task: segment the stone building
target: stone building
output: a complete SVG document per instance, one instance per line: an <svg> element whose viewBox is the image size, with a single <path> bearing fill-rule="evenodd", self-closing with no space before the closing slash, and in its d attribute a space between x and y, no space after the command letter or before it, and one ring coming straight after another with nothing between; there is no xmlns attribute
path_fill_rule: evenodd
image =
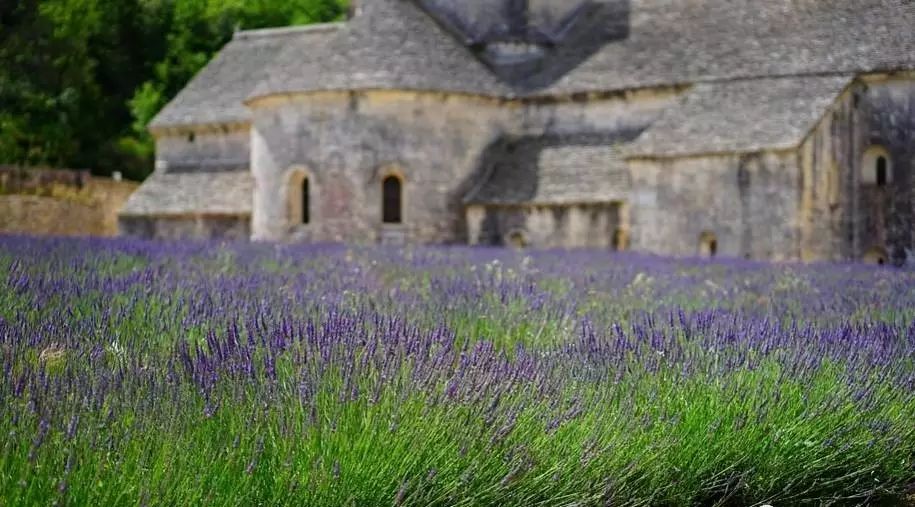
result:
<svg viewBox="0 0 915 507"><path fill-rule="evenodd" d="M716 255L777 260L863 260L903 263L915 246L915 1L893 0L359 0L346 23L241 32L150 124L157 143L156 171L122 210L121 227L124 234L162 238L205 237L258 240L476 244L629 249L669 255Z"/></svg>

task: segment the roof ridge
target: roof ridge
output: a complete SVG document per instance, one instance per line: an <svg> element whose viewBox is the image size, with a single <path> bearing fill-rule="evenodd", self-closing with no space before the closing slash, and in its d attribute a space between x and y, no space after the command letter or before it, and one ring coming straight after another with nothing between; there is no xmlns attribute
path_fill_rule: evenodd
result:
<svg viewBox="0 0 915 507"><path fill-rule="evenodd" d="M662 159L704 156L715 154L743 154L796 149L822 119L836 101L856 79L856 75L841 74L825 76L807 76L742 80L700 84L681 97L676 104L669 108L631 144L624 149L626 159ZM686 123L685 118L690 118L692 124Z"/></svg>
<svg viewBox="0 0 915 507"><path fill-rule="evenodd" d="M236 31L232 40L241 40L257 38L275 37L305 33L316 33L325 32L330 33L346 25L346 22L332 22L328 23L318 23L303 25L298 25L283 27L275 27Z"/></svg>
<svg viewBox="0 0 915 507"><path fill-rule="evenodd" d="M466 46L461 44L411 0L373 0L364 4L364 11L340 30L316 43L295 39L277 55L265 73L265 77L246 98L248 106L257 99L277 94L386 89L463 93L486 96L503 96L511 91L479 61ZM303 44L310 44L305 52Z"/></svg>

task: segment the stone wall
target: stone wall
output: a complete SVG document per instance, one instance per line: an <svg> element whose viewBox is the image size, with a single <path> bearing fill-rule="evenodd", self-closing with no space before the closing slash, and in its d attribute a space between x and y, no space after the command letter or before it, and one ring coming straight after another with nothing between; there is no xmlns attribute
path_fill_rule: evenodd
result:
<svg viewBox="0 0 915 507"><path fill-rule="evenodd" d="M718 254L768 260L849 261L881 259L901 265L915 248L915 181L911 176L915 159L915 80L905 76L863 78L842 94L796 150L748 155L726 155L658 161L636 160L630 162L633 180L632 210L632 244L635 249L670 255L687 255L700 252L700 237L707 231L717 236ZM877 148L889 158L892 176L884 187L863 181L863 174L876 159L868 153Z"/></svg>
<svg viewBox="0 0 915 507"><path fill-rule="evenodd" d="M716 254L733 257L774 260L793 260L800 256L800 241L797 212L800 195L797 156L792 152L722 155L656 160L639 159L630 162L633 189L630 204L631 245L634 250L677 256L699 255L703 251L702 240L712 234L716 241Z"/></svg>
<svg viewBox="0 0 915 507"><path fill-rule="evenodd" d="M860 259L873 249L884 248L893 263L901 264L915 252L915 156L915 75L903 76L876 76L864 79L853 91L848 101L851 108L857 110L853 120L855 130L850 151L854 169L847 185L851 187L853 199L851 257ZM874 147L882 149L889 158L891 180L884 188L861 181L868 150Z"/></svg>
<svg viewBox="0 0 915 507"><path fill-rule="evenodd" d="M174 241L188 239L205 239L235 241L247 241L250 236L250 217L244 216L185 216L151 217L122 216L119 223L120 233L125 236Z"/></svg>
<svg viewBox="0 0 915 507"><path fill-rule="evenodd" d="M333 92L261 99L253 104L254 118L252 130L252 169L256 182L252 237L258 240L376 242L392 231L381 224L381 180L393 173L404 181L404 223L399 232L404 241L420 243L465 243L469 239L462 198L483 179L481 157L487 147L504 136L626 131L647 127L676 97L676 90L642 92L538 102L500 101L469 96L393 91ZM296 173L307 173L311 192L312 220L308 225L296 225L289 214L291 189ZM547 229L538 234L544 237L553 234Z"/></svg>
<svg viewBox="0 0 915 507"><path fill-rule="evenodd" d="M632 249L670 255L707 254L709 237L714 239L716 254L770 260L854 260L880 249L899 263L915 245L915 180L910 176L915 162L915 80L910 76L870 76L856 82L831 108L797 149L751 154L727 154L666 160L631 160L632 192L623 208L534 207L465 209L462 198L486 177L481 159L487 148L503 137L635 131L649 126L683 91L673 88L535 101L513 101L449 94L396 91L330 92L262 98L252 104L253 126L199 130L191 141L187 132L158 133L159 157L172 171L250 162L256 182L253 217L231 227L202 225L200 218L162 220L160 238L193 235L238 237L246 229L257 240L432 243L503 242L512 229L524 229L528 242L540 246L611 246L617 230L628 231ZM382 179L393 174L403 181L403 225L381 224ZM891 160L892 180L884 189L862 183L861 174L869 148L879 145ZM299 225L292 201L303 174L309 181L310 223Z"/></svg>
<svg viewBox="0 0 915 507"><path fill-rule="evenodd" d="M511 122L511 109L496 101L481 98L425 93L391 92L327 93L258 101L255 108L252 147L252 168L256 182L252 236L258 240L288 240L377 242L386 228L382 224L382 179L395 174L403 180L403 224L400 232L404 241L420 243L466 242L462 199L479 178L479 158L484 148L506 130ZM312 202L311 222L307 225L295 225L288 212L289 187L297 170L308 174Z"/></svg>
<svg viewBox="0 0 915 507"><path fill-rule="evenodd" d="M39 195L24 195L10 194L0 195L0 233L17 234L76 236L114 236L118 234L117 213L137 187L135 183L114 181L101 178L90 178L81 190L64 186L56 186L46 189Z"/></svg>
<svg viewBox="0 0 915 507"><path fill-rule="evenodd" d="M613 249L624 245L615 245L615 240L623 239L619 234L625 234L624 217L625 211L621 204L600 205L512 206L488 206L476 205L467 207L470 245L529 246L540 248L586 248Z"/></svg>
<svg viewBox="0 0 915 507"><path fill-rule="evenodd" d="M518 108L511 134L527 136L549 134L554 135L592 133L611 133L621 131L643 130L651 124L668 108L673 106L682 92L681 88L658 88L610 94L593 94L577 95L566 99L525 103L523 107Z"/></svg>
<svg viewBox="0 0 915 507"><path fill-rule="evenodd" d="M857 169L856 158L861 149L856 142L854 132L856 121L856 114L851 102L852 94L850 90L844 93L816 126L797 151L799 200L797 204L797 224L799 228L799 251L797 260L812 261L842 261L856 258L852 245L854 239L850 223L855 215L855 188L858 184L855 175Z"/></svg>
<svg viewBox="0 0 915 507"><path fill-rule="evenodd" d="M0 165L0 194L23 194L34 195L45 194L55 187L63 187L79 189L86 187L91 183L92 177L91 172L87 170L68 170L29 166Z"/></svg>
<svg viewBox="0 0 915 507"><path fill-rule="evenodd" d="M204 168L209 171L220 170L239 170L248 168L250 157L250 131L248 125L236 125L232 126L203 126L193 129L156 131L156 160L157 168L175 172L195 171Z"/></svg>
<svg viewBox="0 0 915 507"><path fill-rule="evenodd" d="M799 214L801 229L801 260L857 261L879 252L882 260L901 264L914 248L913 213L913 161L915 157L915 80L902 77L871 76L858 81L836 101L832 109L820 122L799 150L798 161L801 172ZM888 159L889 180L884 187L864 178L865 171L873 171L877 156L874 152Z"/></svg>

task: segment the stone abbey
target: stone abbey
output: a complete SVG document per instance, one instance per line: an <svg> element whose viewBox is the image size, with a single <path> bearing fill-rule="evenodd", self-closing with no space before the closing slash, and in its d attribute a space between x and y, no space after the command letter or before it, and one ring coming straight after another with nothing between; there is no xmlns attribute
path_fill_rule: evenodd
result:
<svg viewBox="0 0 915 507"><path fill-rule="evenodd" d="M625 249L668 255L717 255L764 260L860 260L901 264L915 254L915 1L895 0L359 0L346 23L241 32L149 125L157 143L156 170L121 210L120 232L133 236L174 239L191 237L280 241L338 241L355 243L525 245L536 247Z"/></svg>

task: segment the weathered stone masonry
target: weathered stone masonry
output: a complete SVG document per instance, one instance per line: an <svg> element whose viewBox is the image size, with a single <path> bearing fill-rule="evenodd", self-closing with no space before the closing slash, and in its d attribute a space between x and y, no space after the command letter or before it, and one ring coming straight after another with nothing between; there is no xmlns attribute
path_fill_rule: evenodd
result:
<svg viewBox="0 0 915 507"><path fill-rule="evenodd" d="M775 260L861 260L902 263L915 251L913 159L915 151L915 4L902 0L863 0L797 5L788 1L710 0L673 4L662 0L542 1L526 3L472 0L456 4L434 0L362 0L347 23L241 32L150 126L157 141L157 171L123 210L120 229L126 234L164 238L201 237L256 240L482 244L639 250L670 255L716 255ZM384 205L398 220L385 220Z"/></svg>
<svg viewBox="0 0 915 507"><path fill-rule="evenodd" d="M254 238L261 240L319 240L376 242L381 236L381 191L383 178L391 173L400 176L404 184L404 238L414 242L459 242L465 237L461 198L476 180L477 160L485 145L506 128L508 117L493 101L477 98L425 93L385 91L381 92L319 93L284 99L268 99L254 105L253 149L252 168L257 183L253 221ZM315 199L312 224L301 226L289 222L286 202L276 197L286 195L290 171L301 169L309 174Z"/></svg>

